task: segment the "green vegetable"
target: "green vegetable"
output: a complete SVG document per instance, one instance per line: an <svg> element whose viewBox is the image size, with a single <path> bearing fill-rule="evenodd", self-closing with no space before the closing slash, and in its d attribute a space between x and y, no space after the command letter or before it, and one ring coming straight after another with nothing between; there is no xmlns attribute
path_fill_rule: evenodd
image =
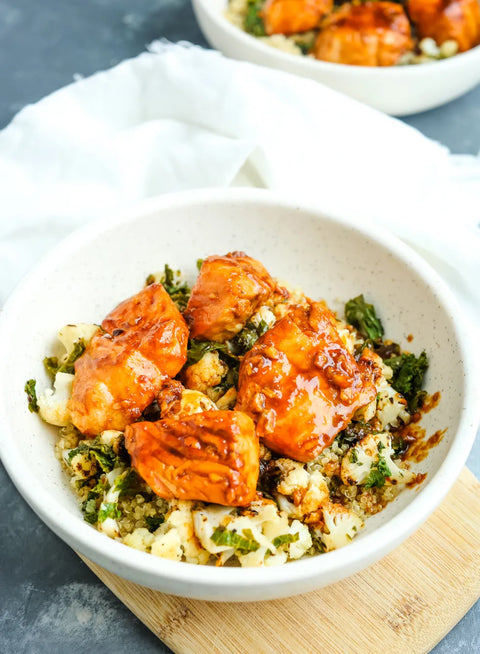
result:
<svg viewBox="0 0 480 654"><path fill-rule="evenodd" d="M198 258L196 264L198 270L199 272L201 268L203 263L204 259Z"/></svg>
<svg viewBox="0 0 480 654"><path fill-rule="evenodd" d="M132 495L137 493L142 490L141 485L142 487L141 481L137 473L131 468L129 468L115 479L114 485L114 489L120 492L119 496L122 497L128 495Z"/></svg>
<svg viewBox="0 0 480 654"><path fill-rule="evenodd" d="M426 393L422 388L424 375L428 367L428 359L424 350L418 358L412 354L403 354L400 356L391 358L386 361L387 365L391 367L393 371L393 375L390 383L393 388L404 396L407 401L409 410L413 413L420 408L423 404Z"/></svg>
<svg viewBox="0 0 480 654"><path fill-rule="evenodd" d="M376 315L374 305L366 303L363 295L360 295L355 298L348 301L345 306L345 314L347 322L356 328L364 336L372 340L380 339L384 333L383 327L380 320Z"/></svg>
<svg viewBox="0 0 480 654"><path fill-rule="evenodd" d="M394 458L401 457L407 452L411 442L403 437L396 435L394 435L392 439L392 448L394 452Z"/></svg>
<svg viewBox="0 0 480 654"><path fill-rule="evenodd" d="M388 466L384 457L380 456L377 463L373 465L371 469L368 477L365 484L365 488L369 489L373 487L383 487L385 483L385 479L391 475L391 471L389 470Z"/></svg>
<svg viewBox="0 0 480 654"><path fill-rule="evenodd" d="M160 525L163 524L164 520L165 520L164 516L148 516L146 517L145 518L145 522L149 531L153 533L157 530Z"/></svg>
<svg viewBox="0 0 480 654"><path fill-rule="evenodd" d="M129 463L127 458L116 453L112 446L100 442L99 437L97 437L90 442L83 441L75 448L71 450L68 455L68 463L70 464L73 458L78 454L83 454L88 456L90 460L95 459L103 472L107 473L115 468L124 466L124 465Z"/></svg>
<svg viewBox="0 0 480 654"><path fill-rule="evenodd" d="M227 530L224 526L220 526L215 529L210 539L217 545L231 547L243 554L258 550L260 546L258 542L254 538L251 529L244 529L241 535L234 530Z"/></svg>
<svg viewBox="0 0 480 654"><path fill-rule="evenodd" d="M260 336L262 336L269 328L268 324L263 320L260 320L258 326L250 322L246 324L244 328L235 336L232 343L235 353L239 356L243 356L247 351L251 349Z"/></svg>
<svg viewBox="0 0 480 654"><path fill-rule="evenodd" d="M98 520L97 502L94 498L90 498L85 501L82 506L82 510L84 515L84 520L91 524L95 524Z"/></svg>
<svg viewBox="0 0 480 654"><path fill-rule="evenodd" d="M289 533L281 535L273 539L272 543L275 548L282 546L280 545L289 544L295 542L299 540L299 532L293 534Z"/></svg>
<svg viewBox="0 0 480 654"><path fill-rule="evenodd" d="M61 372L70 374L74 374L74 362L82 355L86 348L86 345L84 339L80 339L74 343L72 351L65 362L60 365L57 357L45 357L43 361L46 370L53 379L57 372Z"/></svg>
<svg viewBox="0 0 480 654"><path fill-rule="evenodd" d="M184 311L187 305L191 291L190 287L185 283L181 283L180 279L181 275L179 271L174 271L165 263L164 272L160 281L180 311Z"/></svg>
<svg viewBox="0 0 480 654"><path fill-rule="evenodd" d="M26 382L24 389L27 395L28 401L28 407L30 412L38 413L39 407L37 402L36 387L36 379L31 379Z"/></svg>
<svg viewBox="0 0 480 654"><path fill-rule="evenodd" d="M187 352L187 365L191 365L200 361L207 352L216 351L226 351L227 347L225 344L213 341L198 341L192 338L189 342Z"/></svg>
<svg viewBox="0 0 480 654"><path fill-rule="evenodd" d="M369 424L362 421L353 421L348 424L346 428L339 433L335 440L340 447L347 444L350 445L354 445L365 437L370 434L376 434L380 432L373 430Z"/></svg>
<svg viewBox="0 0 480 654"><path fill-rule="evenodd" d="M246 32L257 37L266 36L265 26L261 13L264 4L263 0L247 0L247 11L244 24L244 28Z"/></svg>
<svg viewBox="0 0 480 654"><path fill-rule="evenodd" d="M354 448L353 448L350 453L350 457L349 459L351 463L357 463L358 461L358 454L356 449Z"/></svg>
<svg viewBox="0 0 480 654"><path fill-rule="evenodd" d="M98 513L98 522L102 523L108 518L117 519L121 517L121 512L115 503L107 503L101 503L100 509Z"/></svg>
<svg viewBox="0 0 480 654"><path fill-rule="evenodd" d="M98 520L98 506L106 488L108 483L106 477L103 475L91 489L82 505L82 511L84 515L84 520L94 525Z"/></svg>

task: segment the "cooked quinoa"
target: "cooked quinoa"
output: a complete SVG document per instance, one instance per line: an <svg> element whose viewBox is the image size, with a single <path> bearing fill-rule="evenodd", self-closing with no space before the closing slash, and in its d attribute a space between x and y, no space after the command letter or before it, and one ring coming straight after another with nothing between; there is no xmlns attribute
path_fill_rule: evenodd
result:
<svg viewBox="0 0 480 654"><path fill-rule="evenodd" d="M37 396L39 413L44 420L60 427L55 452L69 479L86 521L107 536L136 549L164 558L198 564L254 566L274 566L303 557L326 552L346 545L360 532L368 518L382 510L405 486L416 478L405 458L406 446L401 437L401 430L424 399L419 382L427 365L425 358L402 353L399 346L383 339L374 309L360 296L346 304L346 313L353 325L337 317L338 333L349 352L357 358L366 345L373 349L375 364L381 372L376 381L377 398L355 414L353 420L315 460L303 463L281 456L260 443L260 471L256 499L247 507L220 506L198 501L161 499L153 492L132 467L122 431L106 430L93 438L86 438L71 424L67 405L74 377L73 360L81 354L99 327L80 323L62 328L58 336L66 352L61 360L45 359L46 366L54 367L54 385ZM186 387L175 409L175 416L185 416L212 409L230 410L235 403L238 374L230 356L219 350L198 350L198 344L190 343L187 364L179 375ZM300 289L289 289L287 298L270 300L258 309L235 339L248 351L257 339L286 314L291 306L307 304L308 300ZM185 308L190 290L177 272L170 277L168 291L179 307ZM401 367L405 374L414 371L417 377L415 394L406 399L398 390ZM155 404L143 413L143 420L158 419L162 408ZM157 280L166 284L165 273L149 276L148 283ZM29 385L29 401L36 394ZM377 330L372 341L369 329Z"/></svg>

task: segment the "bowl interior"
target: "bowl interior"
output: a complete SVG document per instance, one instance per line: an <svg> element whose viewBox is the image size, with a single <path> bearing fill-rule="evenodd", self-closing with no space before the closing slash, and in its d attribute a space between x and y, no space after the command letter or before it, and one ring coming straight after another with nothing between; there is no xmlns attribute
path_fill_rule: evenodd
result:
<svg viewBox="0 0 480 654"><path fill-rule="evenodd" d="M36 377L38 390L48 385L41 359L51 353L58 329L65 324L75 322L100 322L106 313L122 300L138 291L149 273L162 270L165 263L184 272L191 281L196 276L196 260L211 254L242 250L261 261L273 275L303 288L311 298L326 299L331 307L341 312L345 301L361 293L374 303L385 327L386 335L415 353L426 350L430 359L427 381L428 391L441 391L441 401L436 409L424 416L423 423L428 435L440 429L447 429L444 439L417 468L429 474L421 489L405 491L384 511L368 521L358 540L365 539L374 529L390 520L425 490L446 457L456 437L465 399L464 368L454 321L428 278L423 279L408 261L409 251L400 244L368 235L347 222L338 221L287 202L277 202L268 192L230 194L192 194L189 200L165 198L152 202L120 219L103 222L71 237L45 260L18 290L7 311L3 326L3 343L0 402L4 420L0 444L11 474L30 504L45 517L48 502L49 523L58 533L57 514L61 511L71 519L70 527L87 536L93 529L85 523L54 452L55 430L28 411L23 387L27 379ZM410 333L414 338L407 346L407 337ZM102 536L98 543L109 540Z"/></svg>

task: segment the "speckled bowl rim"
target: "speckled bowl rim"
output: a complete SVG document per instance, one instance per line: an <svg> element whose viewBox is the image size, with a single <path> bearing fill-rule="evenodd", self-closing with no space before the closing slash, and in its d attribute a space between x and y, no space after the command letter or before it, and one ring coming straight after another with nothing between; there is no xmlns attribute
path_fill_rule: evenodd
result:
<svg viewBox="0 0 480 654"><path fill-rule="evenodd" d="M355 224L353 220L322 211L318 204L297 201L266 190L241 188L199 190L163 195L126 210L123 214L105 218L76 231L45 256L19 285L7 302L0 318L0 361L9 347L8 339L21 308L39 277L45 278L58 263L118 225L130 223L147 214L171 209L220 204L245 204L254 207L282 207L296 212L305 211L322 221L347 227L370 239L391 253L434 289L444 311L450 318L464 364L465 400L458 428L447 456L426 487L403 509L385 524L344 548L314 557L290 562L284 566L268 568L217 568L161 559L109 539L83 521L80 513L75 517L53 496L44 489L39 479L25 479L22 475L22 460L13 435L3 428L0 433L0 455L7 471L18 490L31 507L51 529L71 546L95 562L120 575L148 586L175 593L175 584L189 592L183 591L186 596L211 598L212 593L218 593L218 600L236 601L235 590L243 594L239 599L245 602L245 593L257 589L272 598L298 593L302 582L307 590L327 584L321 579L328 577L327 583L338 581L376 561L397 546L419 527L439 505L458 477L473 444L480 416L476 392L477 376L472 355L473 334L459 318L462 314L455 298L441 278L420 256L399 240L376 227ZM5 398L10 389L0 370L0 424L7 425ZM294 583L296 590L287 590Z"/></svg>
<svg viewBox="0 0 480 654"><path fill-rule="evenodd" d="M431 70L429 65L389 66L384 67L378 66L369 67L335 63L318 60L313 60L307 57L299 57L272 47L261 41L256 37L245 32L228 21L223 14L214 9L208 0L192 0L193 7L200 6L205 13L216 27L223 31L233 40L248 46L252 49L278 59L279 62L291 63L292 59L298 60L298 66L304 66L306 71L313 73L320 70L333 71L341 77L345 75L351 76L352 72L360 77L378 77L380 82L382 77L387 77L393 74L399 79L411 77L429 77ZM448 58L429 63L430 65L441 66L441 70L446 73L450 70L465 65L470 65L473 60L480 59L480 44L467 51Z"/></svg>

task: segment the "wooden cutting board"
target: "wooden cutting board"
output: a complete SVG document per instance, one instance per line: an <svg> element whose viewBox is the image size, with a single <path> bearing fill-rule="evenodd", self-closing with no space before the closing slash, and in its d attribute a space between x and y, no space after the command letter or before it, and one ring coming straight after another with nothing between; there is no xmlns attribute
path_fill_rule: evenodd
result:
<svg viewBox="0 0 480 654"><path fill-rule="evenodd" d="M465 468L456 484L441 506L420 530L388 556L361 573L321 590L287 599L255 603L218 603L184 599L160 593L126 581L87 560L83 560L118 598L149 628L176 653L188 654L324 654L424 654L430 651L461 618L480 596L480 482Z"/></svg>

